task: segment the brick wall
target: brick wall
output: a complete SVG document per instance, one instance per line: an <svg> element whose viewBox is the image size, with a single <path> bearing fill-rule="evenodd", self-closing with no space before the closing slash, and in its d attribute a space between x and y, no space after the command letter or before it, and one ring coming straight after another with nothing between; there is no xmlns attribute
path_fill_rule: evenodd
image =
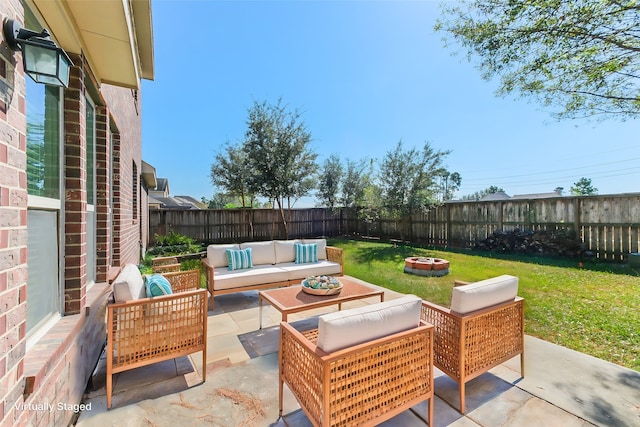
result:
<svg viewBox="0 0 640 427"><path fill-rule="evenodd" d="M73 410L56 410L58 403L78 404L105 341L105 307L110 287L105 283L109 267L139 262L141 232L146 229L146 197L139 183L134 189L134 169L141 173L141 121L136 91L107 85L98 86L83 56L70 54L75 65L72 69L69 88L64 91L64 178L62 224L65 234L63 243L64 299L63 315L38 343L26 351L27 269L27 208L28 204L26 164L26 85L19 52L11 52L2 40L0 46L0 426L66 426L73 417ZM87 288L86 182L85 97L89 90L96 103L96 222L96 285ZM21 0L3 0L0 4L0 18L8 17L23 22L24 11ZM109 200L113 197L113 224L109 224ZM45 404L54 406L54 411L36 409ZM109 176L112 170L113 188L109 186ZM132 213L137 198L137 215Z"/></svg>
<svg viewBox="0 0 640 427"><path fill-rule="evenodd" d="M0 418L2 426L11 425L15 414L14 403L21 401L23 388L24 355L26 348L26 331L27 217L26 140L25 134L26 126L24 88L24 75L21 64L16 62L12 51L3 42L0 46L0 298ZM22 6L18 0L0 1L0 15L20 19L22 15Z"/></svg>

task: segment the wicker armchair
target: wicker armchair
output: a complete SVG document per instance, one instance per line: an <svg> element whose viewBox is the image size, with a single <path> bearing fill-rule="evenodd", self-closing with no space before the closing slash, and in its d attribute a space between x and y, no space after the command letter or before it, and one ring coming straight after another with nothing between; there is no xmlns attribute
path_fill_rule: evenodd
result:
<svg viewBox="0 0 640 427"><path fill-rule="evenodd" d="M464 314L454 312L449 309L423 300L421 320L434 325L434 365L458 383L459 387L460 413L465 414L465 383L519 354L521 374L524 378L524 300L518 296L511 300Z"/></svg>
<svg viewBox="0 0 640 427"><path fill-rule="evenodd" d="M328 354L317 347L318 329L300 333L288 323L282 322L280 326L279 379L279 415L283 413L283 384L286 383L312 424L317 427L342 426L376 425L428 399L428 424L433 426L433 360L432 356L433 336L433 326L424 324L411 329L340 350Z"/></svg>
<svg viewBox="0 0 640 427"><path fill-rule="evenodd" d="M152 260L152 271L155 273L160 273L175 272L180 271L180 263L177 257L157 257Z"/></svg>
<svg viewBox="0 0 640 427"><path fill-rule="evenodd" d="M206 382L207 316L208 291L200 287L200 272L195 270L162 274L172 285L172 294L149 298L134 299L129 301L109 304L107 308L107 371L106 380L107 408L111 408L112 398L113 375L120 372L202 351L202 380Z"/></svg>

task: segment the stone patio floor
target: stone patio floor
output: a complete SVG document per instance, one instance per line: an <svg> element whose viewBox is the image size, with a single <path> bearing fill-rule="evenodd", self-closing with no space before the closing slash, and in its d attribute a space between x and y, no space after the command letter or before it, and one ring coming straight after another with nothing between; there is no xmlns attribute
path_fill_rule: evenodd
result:
<svg viewBox="0 0 640 427"><path fill-rule="evenodd" d="M278 418L278 384L277 327L281 315L270 306L265 306L263 314L265 329L259 331L257 291L217 296L214 310L210 311L208 319L207 382L201 383L201 353L117 374L114 378L113 408L106 410L104 359L100 362L93 377L93 390L86 393L83 403L88 407L78 417L76 425L81 427L100 426L288 426L312 426L285 385L284 418ZM640 426L640 373L530 336L525 336L525 377L521 378L519 357L515 358L468 382L466 393L467 412L463 416L458 411L458 388L455 382L436 369L435 388L434 425L463 427L534 426ZM425 426L424 421L415 414L422 414L426 420L427 406L425 402L385 422L381 426ZM317 315L337 310L336 306L290 315L289 321L302 324L316 321ZM378 297L343 304L343 309L378 302ZM385 301L401 295L385 289Z"/></svg>

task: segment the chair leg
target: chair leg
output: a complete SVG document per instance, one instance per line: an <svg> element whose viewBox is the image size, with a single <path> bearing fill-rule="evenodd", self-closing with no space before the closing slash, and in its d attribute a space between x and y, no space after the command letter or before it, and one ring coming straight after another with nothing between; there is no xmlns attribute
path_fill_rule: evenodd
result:
<svg viewBox="0 0 640 427"><path fill-rule="evenodd" d="M461 381L459 387L460 407L460 413L464 415L465 413L465 382Z"/></svg>
<svg viewBox="0 0 640 427"><path fill-rule="evenodd" d="M112 404L112 375L111 373L107 373L106 378L106 385L107 405L107 409L110 409Z"/></svg>
<svg viewBox="0 0 640 427"><path fill-rule="evenodd" d="M283 410L283 381L281 377L279 380L279 418L282 418Z"/></svg>
<svg viewBox="0 0 640 427"><path fill-rule="evenodd" d="M525 373L525 369L524 354L524 350L520 355L521 374L521 378L522 376L524 379Z"/></svg>
<svg viewBox="0 0 640 427"><path fill-rule="evenodd" d="M428 401L428 423L429 427L432 427L433 425L433 421L434 403L434 396L432 396Z"/></svg>

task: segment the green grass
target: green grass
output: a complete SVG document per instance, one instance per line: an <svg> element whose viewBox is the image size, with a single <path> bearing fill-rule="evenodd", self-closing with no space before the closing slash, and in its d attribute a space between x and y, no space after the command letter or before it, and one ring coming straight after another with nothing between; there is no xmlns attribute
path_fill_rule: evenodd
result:
<svg viewBox="0 0 640 427"><path fill-rule="evenodd" d="M471 251L446 251L371 241L331 240L330 244L345 249L345 274L403 293L416 294L422 298L448 307L454 280L476 281L503 274L509 274L519 277L519 295L525 299L525 333L639 371L640 370L640 274L624 265L600 262L584 262L582 267L574 260L502 255ZM427 256L447 259L451 262L450 273L443 277L422 277L403 273L404 259L410 256Z"/></svg>

